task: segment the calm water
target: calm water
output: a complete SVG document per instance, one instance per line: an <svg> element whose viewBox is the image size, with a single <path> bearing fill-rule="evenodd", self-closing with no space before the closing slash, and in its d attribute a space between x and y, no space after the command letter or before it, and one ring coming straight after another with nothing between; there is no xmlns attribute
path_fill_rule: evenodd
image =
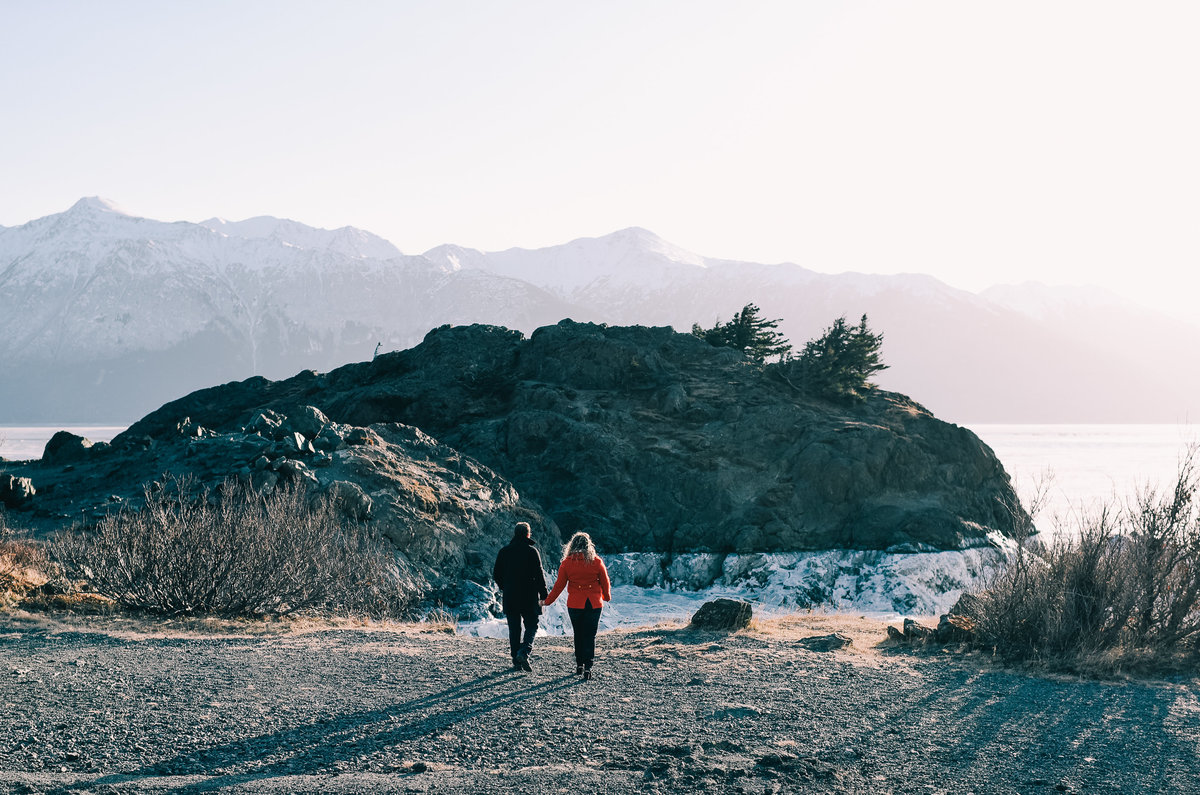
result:
<svg viewBox="0 0 1200 795"><path fill-rule="evenodd" d="M1065 519L1105 502L1122 501L1149 484L1164 489L1173 486L1180 461L1189 444L1200 441L1200 430L1190 425L1001 425L979 424L967 426L993 449L1011 476L1019 495L1027 502L1036 490L1039 480L1050 476L1047 505L1040 517L1039 529L1047 532L1057 516Z"/></svg>
<svg viewBox="0 0 1200 795"><path fill-rule="evenodd" d="M1125 498L1147 483L1170 485L1176 473L1178 462L1187 445L1200 439L1200 431L1190 425L1013 425L979 424L967 426L994 450L1012 476L1018 492L1024 499L1033 494L1037 481L1049 472L1053 477L1046 517L1116 497ZM0 456L13 460L39 458L47 441L57 430L65 429L95 441L108 441L125 428L121 426L0 426Z"/></svg>

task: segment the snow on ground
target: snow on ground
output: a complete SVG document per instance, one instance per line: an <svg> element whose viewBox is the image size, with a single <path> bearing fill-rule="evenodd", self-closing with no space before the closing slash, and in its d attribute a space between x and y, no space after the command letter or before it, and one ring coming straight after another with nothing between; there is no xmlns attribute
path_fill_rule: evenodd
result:
<svg viewBox="0 0 1200 795"><path fill-rule="evenodd" d="M781 615L812 610L837 610L881 617L930 616L947 612L964 591L981 585L992 567L1004 556L1000 548L984 547L959 551L924 552L904 554L853 550L741 555L693 554L676 556L668 562L661 554L629 553L604 558L614 584L612 601L604 606L600 629L641 626L670 621L687 621L703 602L721 597L751 601L757 616ZM546 609L538 633L561 636L570 632L564 597ZM460 634L485 637L507 637L507 625L501 616L459 623Z"/></svg>

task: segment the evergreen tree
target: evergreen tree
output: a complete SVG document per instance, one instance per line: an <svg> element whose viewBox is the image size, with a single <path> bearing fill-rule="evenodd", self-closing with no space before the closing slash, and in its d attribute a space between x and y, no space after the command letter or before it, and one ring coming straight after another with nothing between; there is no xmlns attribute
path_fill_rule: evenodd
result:
<svg viewBox="0 0 1200 795"><path fill-rule="evenodd" d="M850 326L844 316L837 319L819 338L807 342L797 364L801 381L805 387L828 397L853 399L862 397L862 392L871 387L869 380L875 373L887 368L880 357L883 335L871 333L865 313L857 326Z"/></svg>
<svg viewBox="0 0 1200 795"><path fill-rule="evenodd" d="M792 348L784 336L775 330L781 320L776 319L768 320L760 316L761 308L751 303L744 306L728 323L722 324L718 321L712 328L704 329L698 324L693 324L692 334L718 347L731 347L743 351L749 358L762 363L769 357L777 356L782 359L789 354Z"/></svg>

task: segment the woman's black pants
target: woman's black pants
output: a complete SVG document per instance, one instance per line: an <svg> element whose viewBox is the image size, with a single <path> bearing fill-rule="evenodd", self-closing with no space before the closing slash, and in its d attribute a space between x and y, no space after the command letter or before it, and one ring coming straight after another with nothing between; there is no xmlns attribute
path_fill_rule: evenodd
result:
<svg viewBox="0 0 1200 795"><path fill-rule="evenodd" d="M577 664L591 669L595 653L595 639L602 610L600 607L592 607L589 600L584 608L568 608L569 617L573 628L575 657Z"/></svg>

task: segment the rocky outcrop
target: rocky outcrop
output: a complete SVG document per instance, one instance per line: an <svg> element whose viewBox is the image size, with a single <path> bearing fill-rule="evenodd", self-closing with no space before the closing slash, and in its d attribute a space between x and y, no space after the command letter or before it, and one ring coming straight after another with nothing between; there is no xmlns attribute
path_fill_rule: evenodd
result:
<svg viewBox="0 0 1200 795"><path fill-rule="evenodd" d="M38 483L37 495L20 504L42 528L89 521L119 507L138 507L142 486L168 473L193 475L210 486L233 476L266 491L291 481L332 497L349 518L370 522L427 578L428 593L445 593L447 601L485 601L490 562L518 519L530 521L552 567L561 537L580 529L592 533L604 553L646 553L614 562L614 580L702 589L717 581L789 581L820 562L775 560L769 556L819 550L855 550L830 573L840 583L845 566L858 567L857 556L887 554L901 558L980 547L1021 527L1010 508L1018 504L1006 474L992 452L967 430L940 421L904 396L875 390L859 405L835 405L803 395L772 370L668 328L609 327L565 321L525 336L494 326L442 327L415 348L322 374L306 371L282 382L256 378L201 390L159 408L105 446L62 433L53 438L42 461L5 467ZM806 580L805 600L825 602L837 588Z"/></svg>
<svg viewBox="0 0 1200 795"><path fill-rule="evenodd" d="M24 523L43 528L85 524L115 510L141 507L144 485L160 481L165 474L192 476L211 489L232 477L266 493L287 484L303 484L315 498L327 494L348 518L366 522L392 543L425 597L453 603L480 601L480 583L487 583L496 552L508 541L516 521L528 521L555 560L560 539L557 527L497 473L411 426L391 422L359 427L332 422L315 408L306 405L290 415L268 410L247 413L244 424L220 432L191 417L179 418L171 432L150 437L129 433L110 445L92 445L84 439L58 434L56 452L69 451L65 460L59 455L19 465L36 475L41 488L34 493L31 478L0 474L0 496L8 506L27 510Z"/></svg>
<svg viewBox="0 0 1200 795"><path fill-rule="evenodd" d="M91 441L67 431L59 431L48 441L44 449L42 460L48 463L61 464L74 462L85 458L93 446Z"/></svg>
<svg viewBox="0 0 1200 795"><path fill-rule="evenodd" d="M802 395L771 370L669 328L611 327L562 321L530 336L494 326L445 327L432 331L420 346L320 375L309 371L282 382L254 379L198 392L155 411L120 437L157 439L173 433L181 417L192 417L207 427L233 430L253 411L274 411L291 417L299 407L313 405L333 421L359 426L397 422L416 427L500 473L537 504L567 533L587 529L605 550L738 553L845 548L912 552L985 546L988 533L1018 534L1017 500L999 460L971 431L938 420L905 396L875 390L859 405L836 405Z"/></svg>

